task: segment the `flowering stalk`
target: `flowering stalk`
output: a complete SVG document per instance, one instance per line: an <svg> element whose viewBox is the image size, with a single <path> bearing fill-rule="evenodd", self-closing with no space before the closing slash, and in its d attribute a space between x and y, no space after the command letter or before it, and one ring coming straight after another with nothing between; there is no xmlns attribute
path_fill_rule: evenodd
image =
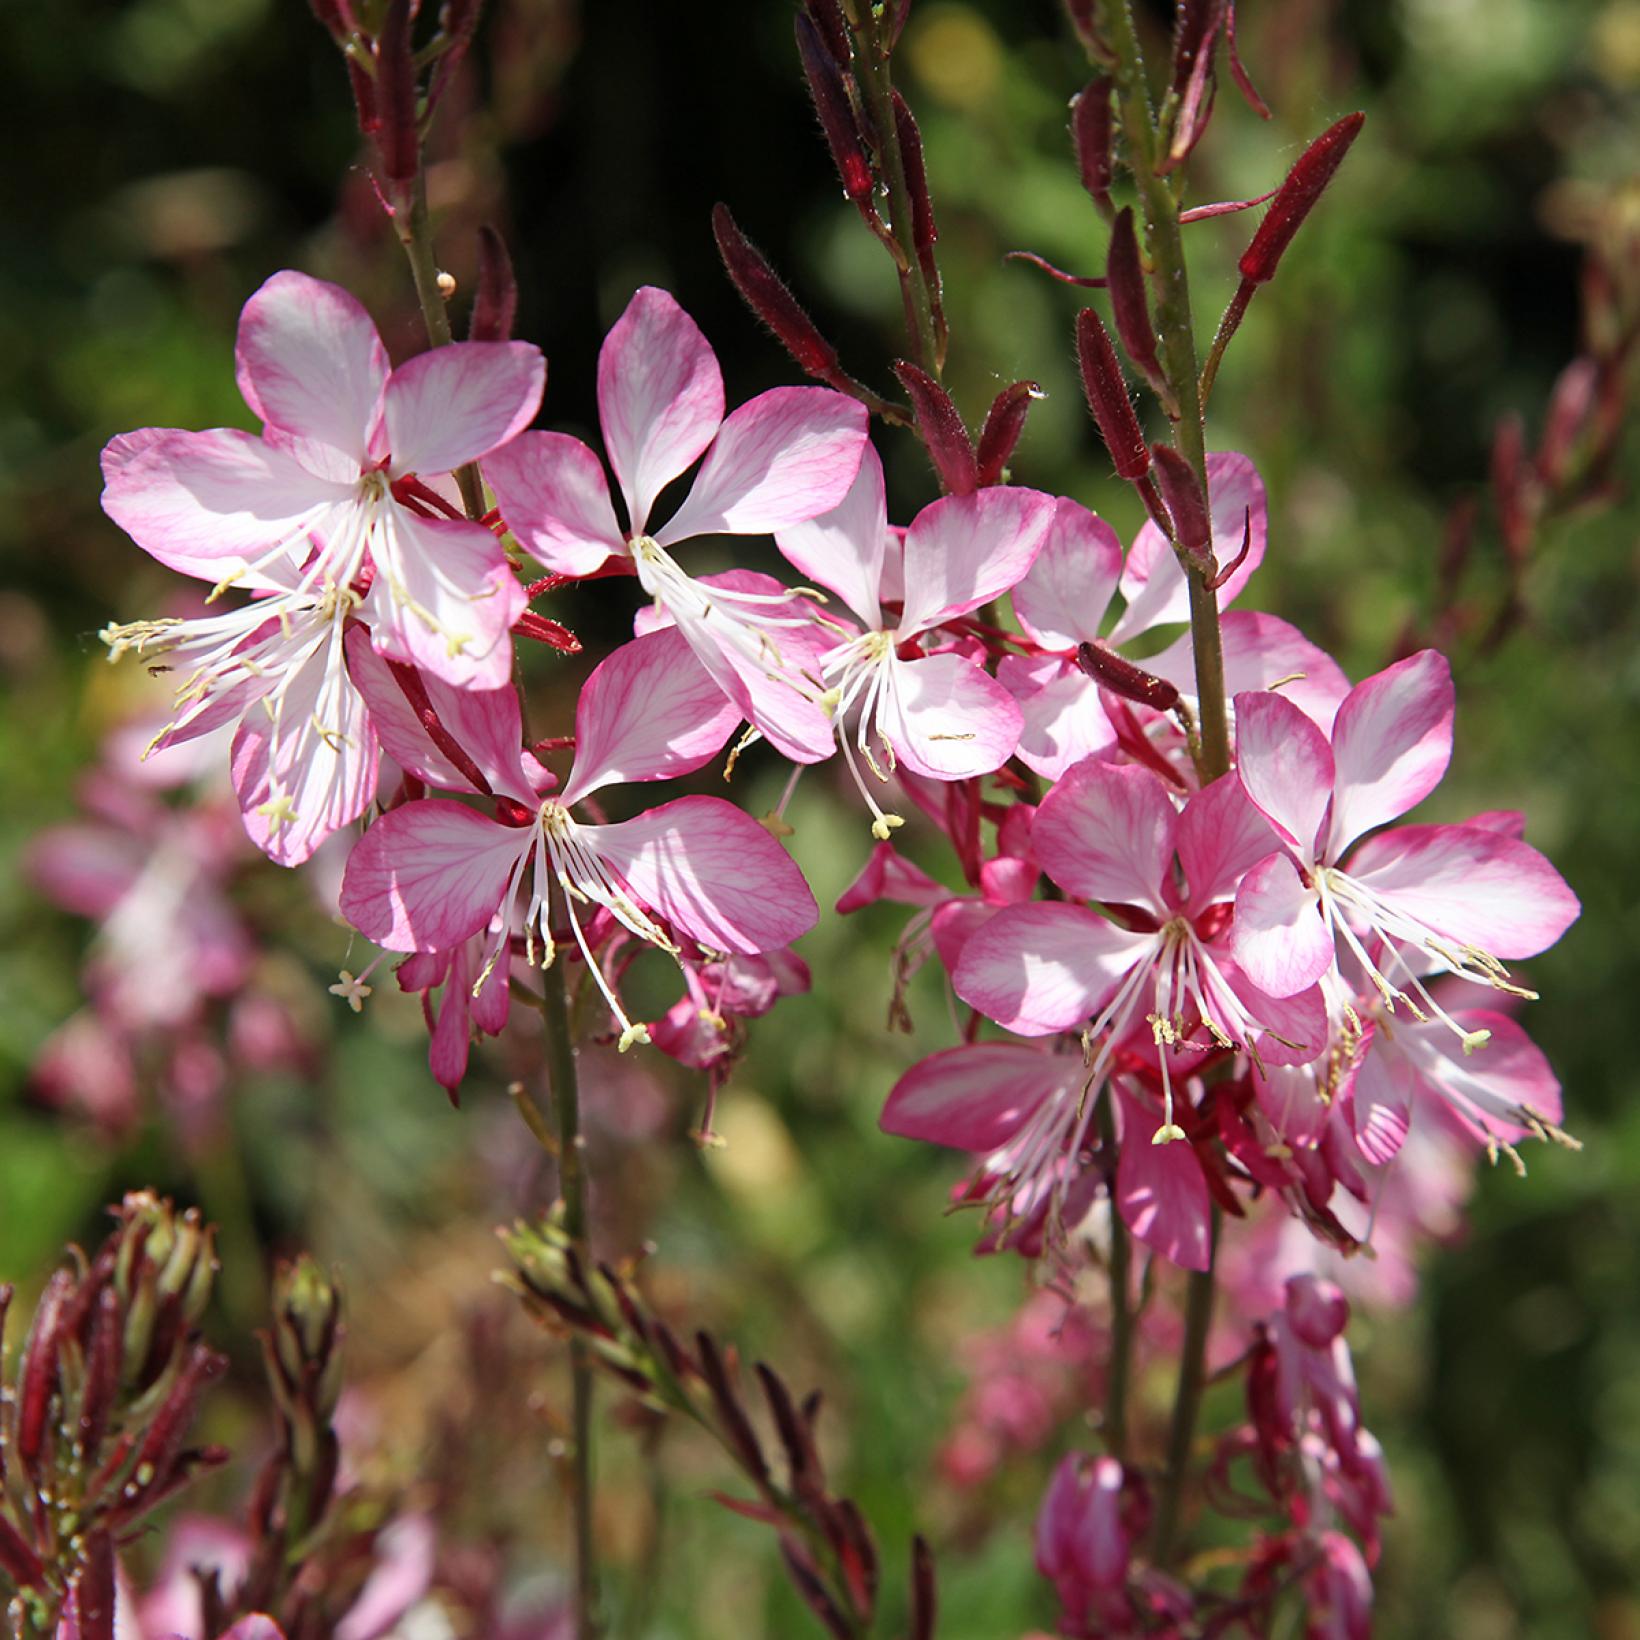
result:
<svg viewBox="0 0 1640 1640"><path fill-rule="evenodd" d="M1195 340L1179 220L1180 201L1174 185L1157 168L1159 137L1148 93L1145 66L1127 0L1095 0L1095 28L1112 53L1117 106L1144 217L1148 255L1156 295L1155 320L1160 339L1162 372L1171 390L1174 446L1197 480L1204 505L1209 501L1205 442ZM1204 1381L1206 1352L1214 1302L1214 1266L1211 1252L1207 1270L1190 1273L1183 1346L1155 1539L1158 1562L1165 1565L1173 1547ZM1203 785L1225 775L1230 769L1230 745L1218 596L1211 583L1217 567L1180 550L1183 544L1174 536L1188 584L1191 639L1199 701L1196 761ZM1217 1211L1211 1247L1217 1252Z"/></svg>

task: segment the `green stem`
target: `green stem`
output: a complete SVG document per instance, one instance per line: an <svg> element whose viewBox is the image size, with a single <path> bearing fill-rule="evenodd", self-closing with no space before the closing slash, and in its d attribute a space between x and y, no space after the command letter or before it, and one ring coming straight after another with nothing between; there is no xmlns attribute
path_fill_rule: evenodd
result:
<svg viewBox="0 0 1640 1640"><path fill-rule="evenodd" d="M886 32L892 26L888 10L862 5L860 19L853 22L859 43L863 85L869 112L878 136L878 152L888 190L891 233L899 251L896 257L907 313L907 330L914 363L937 379L942 369L932 299L915 247L914 214L893 107L892 80Z"/></svg>
<svg viewBox="0 0 1640 1640"><path fill-rule="evenodd" d="M1116 1139L1113 1113L1108 1096L1100 1101L1099 1117L1102 1147L1107 1155L1111 1201L1108 1279L1110 1292L1111 1338L1106 1387L1104 1437L1111 1455L1125 1463L1128 1455L1128 1404L1133 1336L1130 1283L1131 1247L1126 1226L1115 1206L1114 1175Z"/></svg>
<svg viewBox="0 0 1640 1640"><path fill-rule="evenodd" d="M585 1263L587 1256L586 1184L575 1046L570 1022L564 958L560 955L543 972L544 993L539 1004L546 1037L546 1061L552 1110L556 1120L556 1141L564 1228ZM594 1640L599 1633L597 1565L593 1529L592 1409L594 1388L591 1356L583 1339L573 1334L569 1344L572 1398L573 1511L575 1526L575 1603L577 1640Z"/></svg>
<svg viewBox="0 0 1640 1640"><path fill-rule="evenodd" d="M393 219L396 233L407 257L429 341L435 347L449 344L453 338L445 297L440 288L427 202L424 171L419 170L405 197L396 201ZM484 513L482 485L476 467L470 464L456 470L454 474L468 517L477 521Z"/></svg>
<svg viewBox="0 0 1640 1640"><path fill-rule="evenodd" d="M1190 1275L1186 1306L1186 1328L1154 1539L1154 1557L1157 1565L1166 1568L1174 1559L1194 1444L1196 1425L1206 1378L1206 1352L1215 1300L1220 1214L1216 1206L1212 1211L1209 1268Z"/></svg>
<svg viewBox="0 0 1640 1640"><path fill-rule="evenodd" d="M1115 56L1116 93L1131 168L1137 185L1145 224L1163 366L1179 413L1173 424L1174 446L1195 472L1205 498L1208 494L1202 392L1175 182L1157 173L1158 135L1150 101L1146 71L1128 0L1095 0L1098 23ZM1154 1540L1157 1565L1167 1566L1175 1556L1206 1373L1206 1354L1215 1298L1215 1274L1220 1214L1213 1208L1208 1270L1191 1274L1186 1304L1186 1323ZM1198 776L1204 785L1230 771L1230 750L1222 641L1216 592L1209 583L1214 569L1204 570L1181 558L1189 586L1192 644L1199 705Z"/></svg>

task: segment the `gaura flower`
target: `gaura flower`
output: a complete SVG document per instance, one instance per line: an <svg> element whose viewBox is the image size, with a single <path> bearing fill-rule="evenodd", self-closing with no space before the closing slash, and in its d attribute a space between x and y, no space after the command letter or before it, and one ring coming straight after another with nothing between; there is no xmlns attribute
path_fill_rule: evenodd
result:
<svg viewBox="0 0 1640 1640"><path fill-rule="evenodd" d="M526 343L460 343L428 351L393 370L368 313L342 288L288 270L273 276L247 301L238 330L237 379L248 406L265 424L261 437L235 430L146 429L114 439L103 453L105 511L153 557L178 571L227 587L266 590L270 583L323 609L353 598L378 650L464 687L496 689L511 672L510 630L526 599L491 531L454 514L432 482L496 449L529 424L540 404L546 365L538 349Z"/></svg>
<svg viewBox="0 0 1640 1640"><path fill-rule="evenodd" d="M787 636L810 623L790 609L790 595L708 585L684 572L673 550L698 535L768 535L828 510L842 499L858 469L866 438L867 411L847 396L821 387L782 387L759 395L726 417L722 378L715 356L698 327L667 292L646 286L637 292L600 349L597 389L605 447L626 510L627 528L618 522L600 459L583 443L567 435L533 431L486 459L484 469L507 523L523 546L553 572L576 577L592 575L614 559L631 566L646 594L667 612L727 699L786 756L805 763L829 756L833 739L819 680L806 675L803 653L788 652ZM683 502L663 525L653 526L652 514L660 492L704 454L705 458Z"/></svg>
<svg viewBox="0 0 1640 1640"><path fill-rule="evenodd" d="M349 859L341 895L342 911L359 931L391 951L446 952L487 927L495 931L477 991L509 947L515 901L524 902L521 924L530 952L548 964L554 949L548 921L551 884L557 882L569 927L622 1032L621 1046L649 1039L646 1027L631 1022L594 956L577 907L599 907L627 932L676 956L674 933L714 952L754 954L782 947L815 925L817 907L798 869L763 827L727 802L702 795L679 798L622 823L594 824L575 818L573 807L607 784L666 779L698 769L719 751L738 715L701 669L692 665L681 633L665 629L621 646L593 671L576 705L576 762L559 793L539 766L529 771L520 752L521 724L514 691L466 695L466 720L449 727L498 801L499 819L448 799L417 800L387 813L366 832ZM403 718L382 717L383 743L413 773L429 775L407 706ZM433 781L449 778L447 760Z"/></svg>
<svg viewBox="0 0 1640 1640"><path fill-rule="evenodd" d="M834 510L777 532L777 545L798 570L834 592L863 623L864 632L837 627L839 641L819 659L836 734L856 783L873 815L872 833L883 840L903 819L882 809L861 775L861 761L881 783L900 765L927 778L953 782L992 772L1009 760L1019 739L1020 714L1011 694L976 662L953 648L930 654L924 649L942 624L968 613L1014 586L1032 565L1054 516L1053 499L1033 490L998 486L935 501L918 514L898 544L888 528L881 463L868 445L850 492ZM889 595L901 601L897 616L883 610ZM856 718L851 747L848 717Z"/></svg>

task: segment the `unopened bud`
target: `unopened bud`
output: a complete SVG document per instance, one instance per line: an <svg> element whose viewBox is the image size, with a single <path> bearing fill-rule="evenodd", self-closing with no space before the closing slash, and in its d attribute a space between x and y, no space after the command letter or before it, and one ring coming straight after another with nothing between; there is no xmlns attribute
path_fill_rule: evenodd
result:
<svg viewBox="0 0 1640 1640"><path fill-rule="evenodd" d="M1565 479L1573 448L1588 423L1595 405L1600 379L1600 366L1592 357L1577 358L1561 372L1552 391L1542 439L1536 459L1537 471L1544 483L1554 489Z"/></svg>
<svg viewBox="0 0 1640 1640"><path fill-rule="evenodd" d="M842 70L810 17L800 13L794 21L800 59L817 115L847 197L858 204L871 200L874 181Z"/></svg>
<svg viewBox="0 0 1640 1640"><path fill-rule="evenodd" d="M1175 105L1173 130L1168 152L1158 169L1164 173L1176 167L1190 154L1203 133L1212 114L1212 64L1217 38L1225 18L1225 0L1179 0L1176 10L1170 95Z"/></svg>
<svg viewBox="0 0 1640 1640"><path fill-rule="evenodd" d="M952 494L968 494L978 487L978 473L972 442L960 415L945 389L924 371L907 361L897 361L893 369L912 402L916 416L917 428L945 490Z"/></svg>
<svg viewBox="0 0 1640 1640"><path fill-rule="evenodd" d="M1102 211L1109 212L1112 207L1110 189L1113 172L1113 80L1102 76L1093 81L1071 100L1071 127L1076 156L1083 186Z"/></svg>
<svg viewBox="0 0 1640 1640"><path fill-rule="evenodd" d="M1077 319L1078 357L1089 409L1110 452L1118 476L1131 481L1141 478L1150 470L1150 452L1128 394L1127 386L1105 326L1093 309L1083 309Z"/></svg>
<svg viewBox="0 0 1640 1640"><path fill-rule="evenodd" d="M1365 114L1358 112L1343 117L1313 142L1299 158L1278 191L1252 242L1239 261L1239 270L1245 281L1256 286L1273 278L1280 259L1337 170L1364 123Z"/></svg>
<svg viewBox="0 0 1640 1640"><path fill-rule="evenodd" d="M493 226L485 224L479 228L476 289L469 321L468 340L500 342L511 338L516 312L518 293L515 275L505 241Z"/></svg>
<svg viewBox="0 0 1640 1640"><path fill-rule="evenodd" d="M1170 445L1158 443L1152 450L1158 484L1173 522L1175 540L1187 556L1203 567L1212 568L1212 530L1206 495L1194 468Z"/></svg>
<svg viewBox="0 0 1640 1640"><path fill-rule="evenodd" d="M390 0L377 43L376 106L378 114L377 142L387 183L401 185L413 181L420 163L420 137L417 116L416 74L411 38L411 0Z"/></svg>
<svg viewBox="0 0 1640 1640"><path fill-rule="evenodd" d="M937 230L928 186L920 132L911 111L896 88L892 94L896 133L900 145L905 179L912 206L912 238L921 262L937 240Z"/></svg>
<svg viewBox="0 0 1640 1640"><path fill-rule="evenodd" d="M804 9L825 46L839 67L846 70L851 63L852 51L846 19L838 0L803 0Z"/></svg>
<svg viewBox="0 0 1640 1640"><path fill-rule="evenodd" d="M1107 263L1107 282L1116 328L1132 362L1158 392L1166 392L1166 380L1158 358L1155 331L1151 320L1132 207L1124 207L1113 223Z"/></svg>
<svg viewBox="0 0 1640 1640"><path fill-rule="evenodd" d="M1077 649L1077 662L1080 669L1096 682L1118 696L1160 711L1171 711L1179 701L1179 692L1173 684L1145 671L1101 643L1082 642Z"/></svg>
<svg viewBox="0 0 1640 1640"><path fill-rule="evenodd" d="M977 480L981 487L999 483L1021 435L1031 403L1045 396L1038 383L1023 379L1002 390L994 399L981 432L977 456Z"/></svg>
<svg viewBox="0 0 1640 1640"><path fill-rule="evenodd" d="M712 211L713 232L729 278L752 311L770 329L803 371L821 380L831 380L838 371L837 354L760 251L741 232L726 204L718 203Z"/></svg>

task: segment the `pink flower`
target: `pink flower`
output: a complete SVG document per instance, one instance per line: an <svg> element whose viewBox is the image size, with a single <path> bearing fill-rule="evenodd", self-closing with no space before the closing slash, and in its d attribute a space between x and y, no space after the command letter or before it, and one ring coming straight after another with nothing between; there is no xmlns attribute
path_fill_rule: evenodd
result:
<svg viewBox="0 0 1640 1640"><path fill-rule="evenodd" d="M1137 1034L1148 1040L1165 1091L1157 1144L1185 1137L1172 1115L1171 1061L1178 1053L1239 1046L1270 1063L1303 1063L1321 1053L1327 1038L1325 1011L1314 989L1280 1002L1259 992L1231 961L1222 939L1225 906L1242 871L1269 846L1266 825L1228 776L1193 796L1180 813L1161 779L1148 769L1087 759L1060 781L1039 806L1032 832L1032 850L1043 871L1072 897L1119 908L1120 921L1069 901L1008 906L967 941L953 979L958 996L997 1022L1024 1035L1047 1035L1085 1027L1085 1041L1098 1042L1084 1084L1094 1094L1111 1069L1116 1051ZM1033 1167L1066 1146L1075 1152L1091 1119L1092 1097L1079 1101L1072 1131L1059 1112L1047 1118L1029 1154ZM1175 886L1175 855L1183 868L1186 891Z"/></svg>
<svg viewBox="0 0 1640 1640"><path fill-rule="evenodd" d="M465 718L448 724L504 816L492 819L460 803L438 799L412 802L385 815L366 832L349 859L341 897L342 911L360 931L391 951L445 952L489 927L494 933L479 987L510 944L514 901L523 899L522 929L531 955L540 936L543 962L553 960L548 918L550 885L556 880L572 934L620 1027L622 1047L649 1039L646 1027L631 1023L593 954L577 905L598 907L630 934L677 955L674 934L715 952L753 954L781 947L813 927L818 911L801 873L758 822L717 798L685 796L619 824L591 824L574 818L573 807L607 784L668 778L697 769L720 749L737 715L702 670L691 665L681 634L668 629L619 648L595 669L577 702L575 764L560 794L543 796L551 777L523 762L518 705L512 690L464 695ZM456 785L448 758L431 759L408 707L398 718L383 712L380 733L400 765L433 784Z"/></svg>
<svg viewBox="0 0 1640 1640"><path fill-rule="evenodd" d="M1160 627L1188 620L1188 590L1176 556L1153 522L1142 526L1124 563L1118 537L1108 524L1073 500L1061 499L1042 551L1013 592L1014 613L1037 652L1003 658L997 676L1017 697L1024 718L1017 755L1046 779L1057 779L1084 756L1112 757L1122 739L1118 722L1130 709L1110 700L1076 662L1078 646L1085 642L1116 649ZM1220 619L1229 691L1262 689L1282 679L1284 692L1325 726L1349 687L1335 663L1286 623L1270 615L1231 611ZM1246 456L1218 452L1209 457L1217 560L1226 567L1240 555L1245 530L1248 551L1217 593L1220 609L1227 609L1262 560L1268 532L1264 487ZM1141 663L1145 671L1174 684L1193 708L1198 700L1189 633ZM1185 781L1194 783L1182 739L1169 733L1164 750ZM1121 615L1110 625L1110 606L1117 591L1125 601ZM1141 712L1154 733L1168 720Z"/></svg>
<svg viewBox="0 0 1640 1640"><path fill-rule="evenodd" d="M457 516L428 516L453 511L428 482L487 455L528 425L540 403L546 368L538 349L525 343L462 343L422 353L394 371L367 312L342 288L288 271L273 276L247 301L239 326L236 375L247 404L266 424L261 438L227 428L198 432L150 428L115 439L104 452L104 510L161 563L218 584L287 591L326 607L352 594L379 650L467 687L496 688L511 672L510 629L526 600L491 532Z"/></svg>
<svg viewBox="0 0 1640 1640"><path fill-rule="evenodd" d="M1251 867L1237 891L1231 948L1253 981L1273 996L1289 996L1336 972L1339 951L1353 957L1389 1012L1403 1003L1415 1019L1440 1018L1470 1051L1486 1042L1486 1032L1461 1027L1433 1000L1416 971L1440 970L1517 994L1500 959L1533 956L1554 943L1579 913L1578 901L1547 859L1519 840L1487 826L1406 826L1369 838L1340 863L1356 839L1405 813L1434 789L1448 766L1452 739L1453 693L1448 665L1437 652L1426 649L1365 680L1344 699L1329 737L1289 701L1272 692L1237 696L1237 772L1242 788L1273 825L1283 846Z"/></svg>
<svg viewBox="0 0 1640 1640"><path fill-rule="evenodd" d="M863 623L864 632L838 627L839 640L820 660L828 704L845 760L873 815L872 833L883 840L902 819L881 809L862 777L854 752L881 783L900 765L928 779L955 781L993 772L1011 757L1019 739L1020 712L1009 692L968 656L952 648L930 654L923 649L939 626L976 609L1016 584L1035 560L1055 514L1052 500L1036 491L998 486L936 501L916 515L900 547L888 528L881 463L868 446L849 494L834 510L777 532L779 549L805 575L832 590ZM892 619L884 616L885 582L891 572L901 611ZM847 718L857 716L851 749Z"/></svg>
<svg viewBox="0 0 1640 1640"><path fill-rule="evenodd" d="M631 566L644 590L672 619L724 694L783 754L802 762L818 761L831 751L833 731L818 698L823 691L786 640L810 623L790 610L790 595L706 585L685 573L671 554L679 544L702 534L771 534L825 511L841 501L858 468L866 437L866 409L840 393L817 387L778 388L755 397L726 418L722 379L715 356L699 329L667 292L644 286L605 339L598 365L598 398L606 449L626 509L627 528L617 522L602 464L585 443L558 433L530 432L484 461L484 472L518 541L552 571L571 576L590 576L614 558ZM704 454L704 461L683 501L665 524L652 529L651 515L660 492Z"/></svg>

